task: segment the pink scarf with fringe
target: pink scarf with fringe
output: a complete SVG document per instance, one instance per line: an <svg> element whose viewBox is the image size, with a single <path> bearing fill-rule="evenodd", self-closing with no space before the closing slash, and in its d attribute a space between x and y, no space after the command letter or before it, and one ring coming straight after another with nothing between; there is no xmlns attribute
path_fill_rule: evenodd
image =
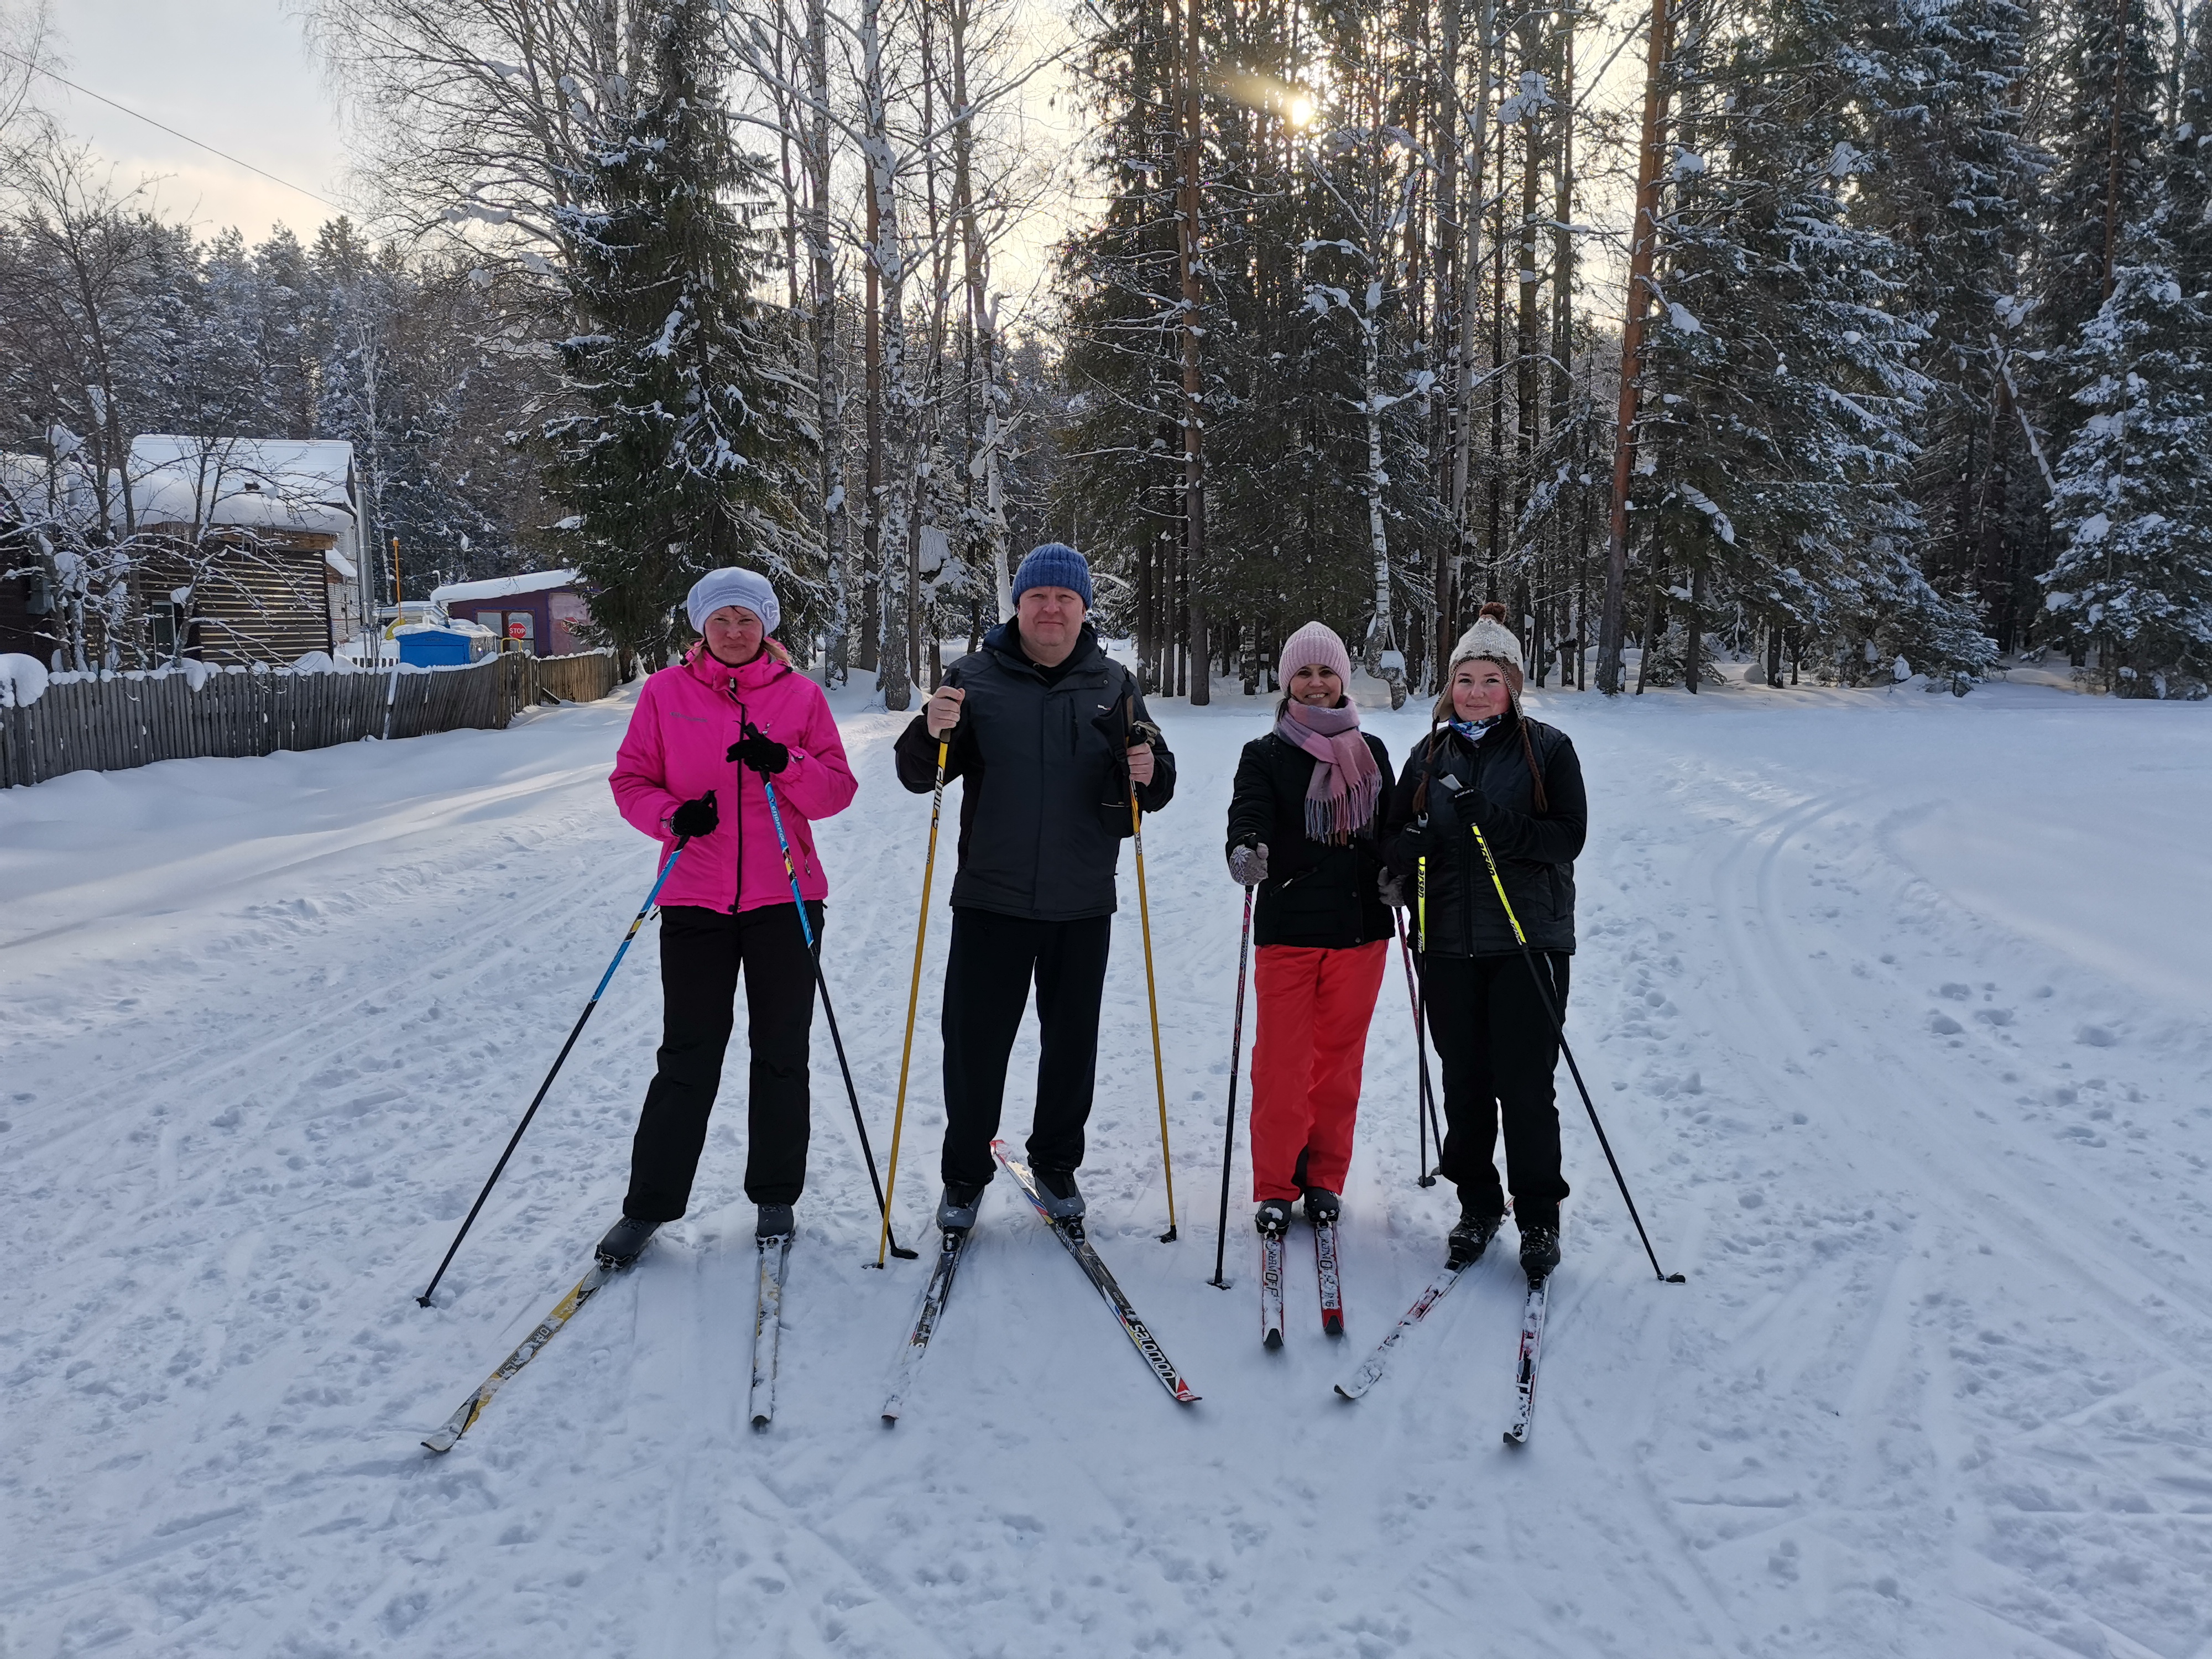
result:
<svg viewBox="0 0 2212 1659"><path fill-rule="evenodd" d="M1315 841L1341 843L1370 830L1381 784L1379 767L1359 731L1359 714L1356 705L1347 695L1343 708L1328 710L1291 702L1278 718L1275 733L1316 760L1304 802L1306 836Z"/></svg>

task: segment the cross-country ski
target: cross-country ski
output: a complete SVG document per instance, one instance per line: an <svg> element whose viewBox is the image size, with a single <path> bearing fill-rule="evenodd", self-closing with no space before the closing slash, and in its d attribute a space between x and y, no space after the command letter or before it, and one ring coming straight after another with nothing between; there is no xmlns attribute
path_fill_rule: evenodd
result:
<svg viewBox="0 0 2212 1659"><path fill-rule="evenodd" d="M1259 1289L1261 1312L1261 1335L1263 1346L1272 1351L1281 1348L1284 1341L1285 1302L1284 1281L1285 1262L1285 1239L1280 1231L1261 1234L1259 1241Z"/></svg>
<svg viewBox="0 0 2212 1659"><path fill-rule="evenodd" d="M945 1314L960 1261L972 1233L971 1228L945 1229L940 1235L940 1245L910 1333L901 1349L880 1415L886 1424L896 1423L903 1413L905 1403L931 1340Z"/></svg>
<svg viewBox="0 0 2212 1659"><path fill-rule="evenodd" d="M774 1418L782 1326L781 1318L786 1275L793 1237L787 1232L757 1239L758 1263L748 1407L749 1420L756 1429L768 1425Z"/></svg>
<svg viewBox="0 0 2212 1659"><path fill-rule="evenodd" d="M1201 1398L1185 1380L1090 1243L1080 1219L1054 1216L1033 1174L1025 1164L1012 1158L1003 1142L994 1142L993 1150L1055 1237L1075 1260L1114 1314L1121 1328L1156 1378L1178 1404L1196 1404Z"/></svg>
<svg viewBox="0 0 2212 1659"><path fill-rule="evenodd" d="M549 1312L522 1341L435 1431L424 1437L422 1443L433 1453L446 1454L473 1426L493 1397L551 1340L577 1312L601 1290L620 1268L599 1261Z"/></svg>
<svg viewBox="0 0 2212 1659"><path fill-rule="evenodd" d="M1506 1444L1519 1445L1527 1442L1534 1414L1540 1353L1551 1285L1549 1275L1531 1282L1527 1289L1518 1345L1516 1371L1516 1405L1512 1419L1503 1437Z"/></svg>

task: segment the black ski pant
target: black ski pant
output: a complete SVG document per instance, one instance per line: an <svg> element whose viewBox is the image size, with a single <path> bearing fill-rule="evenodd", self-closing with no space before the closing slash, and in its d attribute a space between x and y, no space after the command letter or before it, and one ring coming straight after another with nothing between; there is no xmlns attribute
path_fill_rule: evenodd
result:
<svg viewBox="0 0 2212 1659"><path fill-rule="evenodd" d="M1459 1188L1463 1209L1483 1214L1503 1214L1505 1197L1493 1161L1498 1127L1502 1120L1510 1190L1519 1225L1559 1225L1559 1204L1571 1190L1562 1176L1560 1133L1553 1081L1559 1041L1526 959L1512 956L1425 958L1423 988L1431 1033L1442 1063L1446 1130L1439 1171ZM1535 952L1536 970L1547 975L1553 1004L1563 1019L1567 1005L1570 957L1565 952Z"/></svg>
<svg viewBox="0 0 2212 1659"><path fill-rule="evenodd" d="M794 904L783 904L729 915L703 907L665 906L660 911L660 958L665 1031L634 1140L632 1175L623 1212L631 1218L664 1222L684 1215L719 1088L741 969L744 978L750 1052L746 1194L756 1204L794 1204L803 1191L810 1126L810 1037L816 981ZM808 909L818 940L823 925L823 905L811 901Z"/></svg>
<svg viewBox="0 0 2212 1659"><path fill-rule="evenodd" d="M1027 1149L1030 1166L1039 1171L1073 1172L1083 1163L1085 1127L1093 1101L1101 1005L1111 934L1111 916L1044 922L963 907L954 910L942 1013L943 1077L947 1121L941 1158L941 1176L947 1184L986 1185L996 1170L990 1143L998 1133L1009 1058L1034 981L1041 1038L1035 1113Z"/></svg>

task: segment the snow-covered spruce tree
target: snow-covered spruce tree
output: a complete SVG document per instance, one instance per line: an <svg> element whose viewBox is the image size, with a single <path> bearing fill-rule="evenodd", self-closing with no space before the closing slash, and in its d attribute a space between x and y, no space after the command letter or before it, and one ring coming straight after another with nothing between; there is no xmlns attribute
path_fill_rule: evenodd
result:
<svg viewBox="0 0 2212 1659"><path fill-rule="evenodd" d="M2188 23L2179 120L2154 156L2151 211L2123 243L2112 293L2086 327L2067 367L2085 417L2057 462L2058 485L2051 512L2063 551L2044 579L2049 617L2080 647L2095 646L2097 671L2111 690L2123 696L2199 698L2212 693L2212 7L2200 3Z"/></svg>
<svg viewBox="0 0 2212 1659"><path fill-rule="evenodd" d="M2019 256L2028 237L2028 203L2044 159L2023 135L2028 13L2017 0L1862 0L1869 23L1863 37L1874 165L1856 178L1852 221L1894 239L1905 254L1900 307L1921 319L1929 336L1919 357L1928 384L1910 490L1923 520L1919 565L1939 590L1976 604L1984 627L2007 649L2017 640L2019 548L2009 521L2019 507L2040 502L2044 488L2008 403L1992 340L2002 329L2000 303L2016 288Z"/></svg>
<svg viewBox="0 0 2212 1659"><path fill-rule="evenodd" d="M1737 605L1759 625L1822 640L1838 674L1858 678L1871 655L1968 684L1995 653L1962 607L1934 591L1912 560L1922 522L1906 487L1926 383L1912 362L1925 331L1899 310L1900 255L1893 240L1850 222L1844 200L1865 161L1863 60L1847 42L1851 19L1818 0L1752 0L1730 12L1709 14L1675 53L1680 116L1673 200L1662 229L1666 257L1644 362L1656 399L1641 423L1650 476L1636 480L1636 508L1659 515L1660 557L1676 598L1708 619Z"/></svg>
<svg viewBox="0 0 2212 1659"><path fill-rule="evenodd" d="M579 411L544 423L550 490L568 510L562 546L592 587L592 624L623 657L660 667L679 639L672 617L688 586L708 568L740 562L763 571L778 587L787 637L801 639L824 602L821 555L797 508L807 489L808 447L788 403L797 389L789 370L790 340L753 295L769 255L765 237L748 226L737 203L762 185L763 163L736 149L715 87L714 24L706 0L675 0L653 22L651 64L631 112L607 115L568 205L557 210L572 301L582 326L557 346Z"/></svg>

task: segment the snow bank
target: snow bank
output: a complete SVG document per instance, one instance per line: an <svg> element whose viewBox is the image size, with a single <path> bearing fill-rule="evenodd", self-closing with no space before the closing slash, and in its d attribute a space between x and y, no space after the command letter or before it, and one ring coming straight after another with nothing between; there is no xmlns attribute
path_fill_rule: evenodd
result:
<svg viewBox="0 0 2212 1659"><path fill-rule="evenodd" d="M21 653L0 653L0 706L27 706L36 702L46 689L51 677L48 670L35 659Z"/></svg>

